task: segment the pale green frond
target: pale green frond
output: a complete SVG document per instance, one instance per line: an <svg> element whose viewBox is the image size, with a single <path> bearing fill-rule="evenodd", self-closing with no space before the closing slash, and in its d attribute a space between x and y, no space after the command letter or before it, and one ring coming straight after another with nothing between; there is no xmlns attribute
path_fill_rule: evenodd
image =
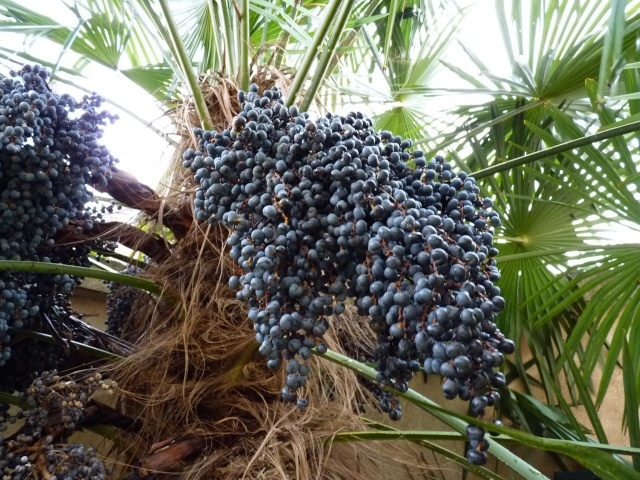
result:
<svg viewBox="0 0 640 480"><path fill-rule="evenodd" d="M604 46L604 30L608 16L608 3L592 2L568 5L558 2L547 3L540 1L530 2L530 9L521 8L518 1L496 3L501 31L506 44L514 50L510 53L513 72L512 77L497 76L488 70L469 47L464 50L468 57L478 68L477 72L466 70L460 77L468 81L470 77L481 79L471 83L476 87L469 92L492 93L479 88L479 82L494 89L493 96L506 95L515 98L519 96L530 102L539 99L552 103L574 119L580 119L592 114L584 83L587 78L597 78ZM629 17L619 37L620 48L630 60L635 54L630 51L635 43L636 33L640 19L637 12L638 2L633 2L628 11ZM455 110L458 114L478 123L487 122L491 116L489 104L482 109L469 105L461 105ZM462 70L453 65L449 67L454 73ZM505 135L509 135L510 126L505 123ZM510 88L510 92L503 91L506 84ZM540 125L538 121L528 118L530 122ZM525 148L525 144L515 143Z"/></svg>
<svg viewBox="0 0 640 480"><path fill-rule="evenodd" d="M15 32L25 34L40 34L49 32L60 27L59 25L53 23L48 25L46 24L43 25L35 23L21 22L19 23L15 21L0 21L0 31L5 32Z"/></svg>
<svg viewBox="0 0 640 480"><path fill-rule="evenodd" d="M167 99L175 88L175 78L173 70L166 64L165 65L143 66L120 70L122 74L151 94L157 99L162 101Z"/></svg>
<svg viewBox="0 0 640 480"><path fill-rule="evenodd" d="M418 0L392 5L389 0L378 2L372 12L364 17L373 19L362 31L363 42L369 50L363 58L362 50L354 50L346 59L356 57L352 64L356 67L351 75L335 78L339 92L360 97L362 102L371 102L369 90L375 90L375 97L384 97L411 107L416 111L421 109L422 97L424 93L440 94L433 91L429 85L442 67L440 60L453 42L457 28L469 2L458 1L446 2L437 2L429 0ZM399 8L393 16L389 16L389 10L395 7ZM419 123L426 124L428 117L423 115ZM380 82L383 78L387 88L382 91ZM413 137L424 137L417 130ZM368 60L358 62L357 57ZM402 131L398 135L404 135Z"/></svg>
<svg viewBox="0 0 640 480"><path fill-rule="evenodd" d="M138 65L144 57L146 60L158 58L150 54L151 44L147 35L143 30L129 4L118 0L88 0L74 7L78 20L76 31L60 25L55 29L43 32L40 36L63 46L63 53L68 49L88 60L92 61L112 69L117 69L125 51L132 65ZM3 0L0 4L0 16L22 24L39 23L43 25L56 24L51 19L27 8L18 5L10 0Z"/></svg>
<svg viewBox="0 0 640 480"><path fill-rule="evenodd" d="M600 65L599 80L597 88L597 98L602 99L617 75L615 65L619 63L619 60L622 54L622 47L625 23L626 19L625 14L626 0L612 0L608 24L604 37L602 57Z"/></svg>
<svg viewBox="0 0 640 480"><path fill-rule="evenodd" d="M534 397L514 390L510 390L508 395L502 397L501 402L512 412L518 412L517 420L519 424L527 426L527 430L531 433L538 436L548 436L550 431L554 437L562 439L573 440L578 440L582 434L588 433L587 428L583 426L576 432L573 421L564 413L538 400Z"/></svg>
<svg viewBox="0 0 640 480"><path fill-rule="evenodd" d="M109 68L117 69L120 62L120 59L126 48L129 36L130 26L120 19L112 16L107 13L94 13L90 18L83 22L79 32L70 48L77 53L93 61L101 64Z"/></svg>
<svg viewBox="0 0 640 480"><path fill-rule="evenodd" d="M185 8L176 11L176 23L183 34L185 47L191 59L202 59L198 62L200 71L205 71L209 70L222 71L222 65L225 60L225 43L224 30L219 27L221 20L219 9L219 2L206 0L193 2Z"/></svg>
<svg viewBox="0 0 640 480"><path fill-rule="evenodd" d="M426 129L423 120L423 114L419 110L406 106L398 106L385 111L381 114L373 117L374 125L377 130L387 130L404 138L414 138Z"/></svg>
<svg viewBox="0 0 640 480"><path fill-rule="evenodd" d="M71 32L71 30L59 24L51 18L30 9L12 0L0 0L0 17L4 18L3 22L18 25L43 25L47 27L38 33L45 33L47 37L60 44L63 44ZM47 28L54 24L57 28L51 29Z"/></svg>

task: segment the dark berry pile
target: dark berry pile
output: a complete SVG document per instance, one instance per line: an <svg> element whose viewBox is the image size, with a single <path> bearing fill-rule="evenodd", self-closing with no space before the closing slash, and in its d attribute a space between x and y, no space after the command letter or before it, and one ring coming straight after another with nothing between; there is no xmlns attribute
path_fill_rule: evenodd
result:
<svg viewBox="0 0 640 480"><path fill-rule="evenodd" d="M1 371L2 379L0 390L12 393L16 391L24 391L35 380L39 373L53 367L54 368L62 367L66 358L59 345L51 345L27 338L23 338L14 342L11 347L11 356L7 359L5 364Z"/></svg>
<svg viewBox="0 0 640 480"><path fill-rule="evenodd" d="M443 390L446 398L470 400L473 415L480 416L500 398L495 390L505 386L505 376L495 370L503 363L503 354L514 352L514 344L497 330L494 319L505 303L494 283L500 276L493 259L499 252L493 245L493 228L501 224L489 198L482 198L472 176L456 170L440 156L428 161L421 150L411 150L412 143L388 132L375 133L371 121L358 112L340 116L329 114L314 121L294 106L285 107L278 89L265 90L261 97L255 84L248 93L238 92L243 108L230 129L218 133L196 129L200 149L184 152L184 166L192 170L198 183L194 208L197 218L214 224L221 222L230 229L231 256L246 273L230 279L229 285L238 290L237 297L248 303L257 340L270 368L279 368L283 359L288 360L282 398L305 408L308 402L297 393L307 382L308 367L300 362L309 358L314 347L321 353L327 348L322 341L332 315L344 311L346 299L353 299L361 315L367 315L379 343L373 354L380 384L404 393L415 373L421 369L444 377ZM397 398L380 395L380 406L393 420L402 417ZM473 462L481 463L486 456L469 454Z"/></svg>
<svg viewBox="0 0 640 480"><path fill-rule="evenodd" d="M27 66L10 77L0 76L0 260L21 260L86 265L90 247L85 245L57 247L56 236L64 229L92 229L96 216L86 204L93 198L87 187L92 184L106 184L111 175L115 160L99 141L102 135L102 125L114 118L100 108L102 98L95 94L86 96L79 103L68 95L53 93L47 84L48 72L40 66ZM65 316L64 303L80 280L68 275L0 272L0 367L10 358L8 327L27 328L48 331ZM0 371L0 379L5 378Z"/></svg>
<svg viewBox="0 0 640 480"><path fill-rule="evenodd" d="M106 332L120 338L127 326L127 322L130 317L133 307L138 296L139 290L133 287L113 282L109 282L107 285L109 289L107 296L107 317L106 322L107 328ZM129 267L119 273L131 275L137 275L142 271L134 267Z"/></svg>
<svg viewBox="0 0 640 480"><path fill-rule="evenodd" d="M115 385L109 381L104 381L99 374L90 375L77 382L71 379L60 377L55 370L50 372L45 372L19 397L31 406L11 416L7 408L0 408L0 471L3 479L22 480L37 478L47 478L51 480L73 479L104 480L110 476L110 471L96 455L92 448L87 449L79 443L67 444L66 440L83 417L85 404L96 390L112 391ZM7 424L14 424L19 421L23 423L18 431L4 439L1 433L7 430Z"/></svg>

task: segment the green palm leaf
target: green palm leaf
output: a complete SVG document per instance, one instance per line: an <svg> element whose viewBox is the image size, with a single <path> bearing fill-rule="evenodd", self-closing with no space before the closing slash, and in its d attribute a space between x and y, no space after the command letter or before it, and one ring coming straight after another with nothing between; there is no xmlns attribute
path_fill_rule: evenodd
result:
<svg viewBox="0 0 640 480"><path fill-rule="evenodd" d="M388 103L391 107L374 116L375 128L389 130L405 138L422 138L430 119L425 114L423 89L427 89L441 67L440 61L452 43L461 19L467 9L461 2L439 2L415 0L410 2L381 2L373 12L374 17L385 11L387 17L374 21L363 33L364 45L374 60L366 74L344 79L339 88L341 92L359 96L366 102L374 101ZM386 87L383 91L380 86L380 78L386 79ZM367 65L357 65L356 68L362 70ZM359 50L353 54L362 56Z"/></svg>
<svg viewBox="0 0 640 480"><path fill-rule="evenodd" d="M624 181L629 170L625 163L612 162L606 153L612 146L606 142L596 146L588 146L579 154L568 152L535 168L526 168L528 183L521 178L513 183L520 193L508 203L509 210L504 222L502 253L506 253L502 264L504 295L516 299L512 286L517 282L523 285L525 302L516 306L529 322L529 346L537 358L546 358L545 367L556 377L563 371L577 387L581 401L587 405L591 402L589 391L585 389L596 365L605 351L603 373L594 405L587 408L595 427L598 431L596 408L601 404L620 355L625 332L637 325L639 296L637 282L628 279L638 277L637 265L640 260L637 248L623 245L599 248L602 240L595 229L607 219L595 213L607 211L609 219L625 219L628 225L640 225L638 207L631 190L618 187ZM548 146L581 137L581 128L569 116L551 105L546 109L554 125L553 133L530 124L526 126ZM554 254L578 249L583 252L578 266L570 267L568 258ZM546 266L561 267L566 274L558 276L551 273ZM558 355L550 355L544 341L550 341ZM580 359L580 375L573 365L574 354ZM588 305L584 300L586 293L591 296ZM500 185L500 192L504 195L504 186ZM515 178L517 169L509 174ZM536 205L543 205L544 209L536 209ZM540 187L531 191L532 184ZM535 203L534 198L546 199ZM543 349L537 349L539 340ZM583 345L588 334L588 343ZM544 218L539 215L544 210Z"/></svg>
<svg viewBox="0 0 640 480"><path fill-rule="evenodd" d="M173 70L167 65L158 64L153 66L141 66L121 70L121 73L145 90L153 95L157 99L162 101L166 99L170 96L176 85Z"/></svg>

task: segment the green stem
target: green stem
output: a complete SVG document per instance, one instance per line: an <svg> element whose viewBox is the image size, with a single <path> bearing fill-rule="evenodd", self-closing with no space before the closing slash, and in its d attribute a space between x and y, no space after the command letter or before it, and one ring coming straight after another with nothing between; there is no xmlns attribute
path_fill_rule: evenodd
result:
<svg viewBox="0 0 640 480"><path fill-rule="evenodd" d="M220 46L224 44L220 37L222 36L218 31L218 27L221 23L219 12L215 3L213 0L208 0L207 3L211 25L213 35L214 35L213 45L211 47L215 48L216 53L219 64L219 69L221 69L224 64L224 51L220 50ZM220 73L225 74L222 70Z"/></svg>
<svg viewBox="0 0 640 480"><path fill-rule="evenodd" d="M389 89L393 90L393 88L389 74L388 70L384 67L384 60L380 54L376 45L370 34L363 28L363 36L369 48L370 53L378 68L379 72L381 72L386 82Z"/></svg>
<svg viewBox="0 0 640 480"><path fill-rule="evenodd" d="M155 32L151 27L147 25L144 14L137 13L136 17L151 39L153 40L161 54L176 76L180 76L181 70L176 61L178 55L174 47L171 42L166 40L170 38L170 34L163 24L154 6L146 2L139 2L147 16L151 19L156 30ZM138 7L136 2L130 2L136 12ZM164 42L169 50L168 53L161 43ZM157 34L159 34L159 39Z"/></svg>
<svg viewBox="0 0 640 480"><path fill-rule="evenodd" d="M187 86L194 100L194 104L204 130L213 130L213 123L210 116L207 105L205 100L196 75L192 66L190 58L188 56L169 8L167 0L159 0L160 5L169 29L169 40L173 46L174 50L177 54L177 59L180 65Z"/></svg>
<svg viewBox="0 0 640 480"><path fill-rule="evenodd" d="M467 438L461 434L456 432L421 432L401 431L390 426L362 418L367 422L367 426L377 431L373 432L342 432L335 435L339 438L343 433L346 437L345 441L363 441L374 440L374 438L368 438L369 433L375 435L381 432L392 435L386 438L379 438L376 440L406 440L421 446L441 455L462 466L464 469L476 474L479 478L483 478L489 480L502 480L502 478L484 467L472 464L464 457L430 440L466 440ZM408 433L408 436L397 436L401 433ZM354 438L349 438L349 434L355 434ZM364 434L364 438L359 438L360 434Z"/></svg>
<svg viewBox="0 0 640 480"><path fill-rule="evenodd" d="M146 270L149 266L148 264L142 261L136 259L132 256L128 256L114 252L106 250L93 250L92 252L96 257L98 256L110 258L120 263L124 266L134 266L139 269Z"/></svg>
<svg viewBox="0 0 640 480"><path fill-rule="evenodd" d="M384 62L383 67L385 71L388 65L389 49L391 45L391 41L397 14L400 8L400 0L391 0L388 9L388 14L387 23L384 42L383 46Z"/></svg>
<svg viewBox="0 0 640 480"><path fill-rule="evenodd" d="M297 96L300 92L315 59L317 57L319 48L325 38L327 32L335 17L343 0L331 0L325 11L324 16L318 29L313 36L311 44L305 54L296 74L288 96L285 102L287 106L294 104Z"/></svg>
<svg viewBox="0 0 640 480"><path fill-rule="evenodd" d="M521 157L498 164L471 174L474 178L478 179L483 178L527 164L542 159L600 141L640 130L640 121L636 121L628 124L613 128L580 138L575 140L569 141L541 151L532 153Z"/></svg>
<svg viewBox="0 0 640 480"><path fill-rule="evenodd" d="M583 444L579 445L572 441L559 440L539 437L511 428L500 426L442 408L436 403L411 389L403 393L387 387L388 390L405 399L439 419L461 433L466 432L467 424L475 424L481 426L487 430L507 435L522 444L534 448L563 454L573 458L604 479L618 479L622 478L640 480L640 472L636 472L611 456L597 449L598 443L588 447ZM503 462L510 468L528 480L548 479L542 473L495 441L491 448L491 453ZM355 360L332 351L328 351L324 354L319 354L314 350L314 354L354 371L368 379L375 381L377 372L373 369Z"/></svg>
<svg viewBox="0 0 640 480"><path fill-rule="evenodd" d="M323 440L328 443L342 443L362 441L391 441L398 440L409 441L428 449L445 457L457 463L467 470L475 474L480 478L491 480L503 479L493 472L481 466L472 464L462 456L433 442L433 440L437 441L468 440L465 436L456 432L436 432L400 431L382 424L378 424L372 427L380 429L377 431L355 432L340 432Z"/></svg>
<svg viewBox="0 0 640 480"><path fill-rule="evenodd" d="M605 30L597 89L597 99L600 101L604 99L606 91L610 89L609 81L611 80L611 70L621 53L623 46L626 20L625 15L626 0L615 0L611 2L610 11L607 30Z"/></svg>
<svg viewBox="0 0 640 480"><path fill-rule="evenodd" d="M225 44L226 54L226 60L225 65L228 64L227 68L222 71L226 70L235 75L237 62L236 55L235 46L231 39L234 39L232 25L233 27L233 5L232 7L233 0L220 0L221 2L222 21L225 29L225 34L226 40Z"/></svg>
<svg viewBox="0 0 640 480"><path fill-rule="evenodd" d="M460 433L448 431L412 431L393 430L389 431L375 431L353 432L340 432L326 439L332 443L344 443L364 441L378 441L399 440L418 441L425 440L452 441L466 440L467 438Z"/></svg>
<svg viewBox="0 0 640 480"><path fill-rule="evenodd" d="M15 395L0 391L0 404L5 404L18 406L20 408L24 410L31 408L27 402L21 400Z"/></svg>
<svg viewBox="0 0 640 480"><path fill-rule="evenodd" d="M98 359L113 360L121 360L123 357L113 353L71 340L67 340L71 345L93 357ZM58 344L58 341L50 335L22 328L9 327L7 331L14 336L21 336L51 344Z"/></svg>
<svg viewBox="0 0 640 480"><path fill-rule="evenodd" d="M403 395L391 389L389 390L408 400L450 426L455 430L461 433L466 432L467 423L457 417L458 415L441 408L434 402L414 391L410 389ZM550 480L534 468L502 446L495 443L492 447L492 454L502 461L512 469L528 480ZM368 367L357 361L351 358L329 350L324 354L318 354L314 348L313 352L319 356L354 371L360 375L375 382L377 373L373 368ZM506 429L510 431L513 429Z"/></svg>
<svg viewBox="0 0 640 480"><path fill-rule="evenodd" d="M463 467L462 478L464 480L468 479L467 474L470 472L475 474L477 478L482 478L488 480L503 480L505 479L483 466L473 464L468 461L466 457L458 454L436 443L427 440L423 440L415 443L429 449L445 458L447 458Z"/></svg>
<svg viewBox="0 0 640 480"><path fill-rule="evenodd" d="M94 278L118 283L140 289L159 296L162 296L162 290L158 285L151 281L134 276L89 268L60 264L39 262L4 260L0 260L0 271L17 271L37 273L46 273L64 275L64 274L82 277Z"/></svg>
<svg viewBox="0 0 640 480"><path fill-rule="evenodd" d="M239 22L239 35L240 63L239 82L242 90L248 91L250 80L250 56L249 54L251 41L250 32L250 13L249 0L241 0L240 2L241 8Z"/></svg>
<svg viewBox="0 0 640 480"><path fill-rule="evenodd" d="M495 125L503 122L519 114L544 104L545 100L538 100L526 104L523 106L510 111L467 132L461 137L458 136L460 132L453 132L454 138L437 145L436 149L431 151L430 153L434 153L460 140L474 136ZM450 135L443 135L436 137L427 137L419 139L414 142L416 144L421 144L435 141L439 138L448 136Z"/></svg>
<svg viewBox="0 0 640 480"><path fill-rule="evenodd" d="M604 479L616 480L622 478L640 480L640 472L635 472L624 464L599 450L607 450L603 444L562 440L538 437L515 429L497 425L445 409L410 388L406 393L395 392L400 396L440 419L459 431L457 427L452 424L451 420L455 419L457 424L466 428L466 424L476 424L487 430L507 435L512 439L524 445L542 450L563 454L576 460ZM526 478L546 478L538 471L498 443L493 442L491 453Z"/></svg>
<svg viewBox="0 0 640 480"><path fill-rule="evenodd" d="M263 30L260 45L260 49L264 48L265 45L267 41L268 32L270 21L269 17L264 20ZM262 59L263 63L266 63L268 54L267 53L267 49L264 49L264 54L263 52Z"/></svg>
<svg viewBox="0 0 640 480"><path fill-rule="evenodd" d="M289 41L290 35L289 30L283 29L280 34L276 43L276 49L275 56L274 65L277 70L280 70L283 62L285 52ZM297 21L296 20L296 16L298 11L299 1L296 1L288 14L293 22ZM281 1L281 5L284 13L285 8L284 2Z"/></svg>
<svg viewBox="0 0 640 480"><path fill-rule="evenodd" d="M51 79L57 78L57 74L62 62L64 56L70 49L85 23L85 20L75 12L78 16L78 24L67 38L63 44L62 49L54 66L51 71Z"/></svg>
<svg viewBox="0 0 640 480"><path fill-rule="evenodd" d="M301 112L307 111L326 77L329 66L336 50L338 42L344 31L347 22L351 13L355 0L347 0L343 6L332 32L331 36L315 71L300 107Z"/></svg>
<svg viewBox="0 0 640 480"><path fill-rule="evenodd" d="M602 245L589 245L551 249L541 250L517 254L516 254L495 257L499 263L505 263L511 261L515 261L528 258L544 257L550 255L556 255L571 252L578 252L583 251L587 252L592 251L596 253L601 250L621 250L640 249L640 244L634 243L635 244L630 244Z"/></svg>

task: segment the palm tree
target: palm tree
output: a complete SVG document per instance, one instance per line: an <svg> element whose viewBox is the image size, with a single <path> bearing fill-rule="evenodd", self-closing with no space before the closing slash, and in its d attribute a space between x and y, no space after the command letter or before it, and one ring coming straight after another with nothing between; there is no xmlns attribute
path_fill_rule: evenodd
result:
<svg viewBox="0 0 640 480"><path fill-rule="evenodd" d="M460 169L472 173L495 199L505 218L500 237L501 289L508 303L499 327L510 337L521 341L519 352L507 367L508 379L522 381L526 395L541 386L548 404L564 412L560 423L529 396L513 391L502 407L525 431L573 440L592 441L569 407L573 404L584 404L598 442L608 443L597 412L618 361L624 364L626 419L632 447L640 448L637 379L640 356L632 348L638 329L637 244L603 245L597 228L605 222L639 229L637 136L622 137L620 131L634 132L639 113L635 36L640 18L637 4L531 0L526 11L519 0L494 4L512 73L508 78L493 75L470 46L461 46L470 61L462 66L443 59L453 48L457 25L470 6L465 2L332 0L327 2L202 0L197 2L87 0L68 7L78 20L74 27L63 26L47 16L9 0L1 0L2 27L59 44L60 54L56 60L0 47L0 57L9 62L36 62L51 68L54 80L82 86L81 72L89 63L116 70L169 106L190 105L204 128L211 128L233 117L233 94L263 74L286 89L288 104L300 101L306 110L316 103L339 108L347 93L352 101L378 102L377 127L420 139L416 142L431 152L446 151ZM613 478L626 468L624 462L603 460L598 450L583 451L510 433L525 444L569 454L589 465L589 455L604 462L599 474ZM136 188L133 180L125 188L110 187L109 194L129 205L142 205L153 216L163 205L156 195ZM454 94L457 102L440 123L417 107L426 98ZM436 433L425 433L416 440L484 476L487 472L472 466L458 455L433 443ZM179 210L163 220L177 239L186 236L188 215ZM438 71L445 67L470 86L460 89L437 87ZM526 478L541 478L520 465L496 445L495 455ZM450 414L435 410L425 398L412 398L457 429L462 428ZM603 373L594 402L591 392L594 367L603 360ZM489 94L493 99L486 104L465 103L465 94ZM227 95L211 109L210 89ZM372 375L364 365L355 367L361 375ZM565 384L569 386L569 399L561 393Z"/></svg>

